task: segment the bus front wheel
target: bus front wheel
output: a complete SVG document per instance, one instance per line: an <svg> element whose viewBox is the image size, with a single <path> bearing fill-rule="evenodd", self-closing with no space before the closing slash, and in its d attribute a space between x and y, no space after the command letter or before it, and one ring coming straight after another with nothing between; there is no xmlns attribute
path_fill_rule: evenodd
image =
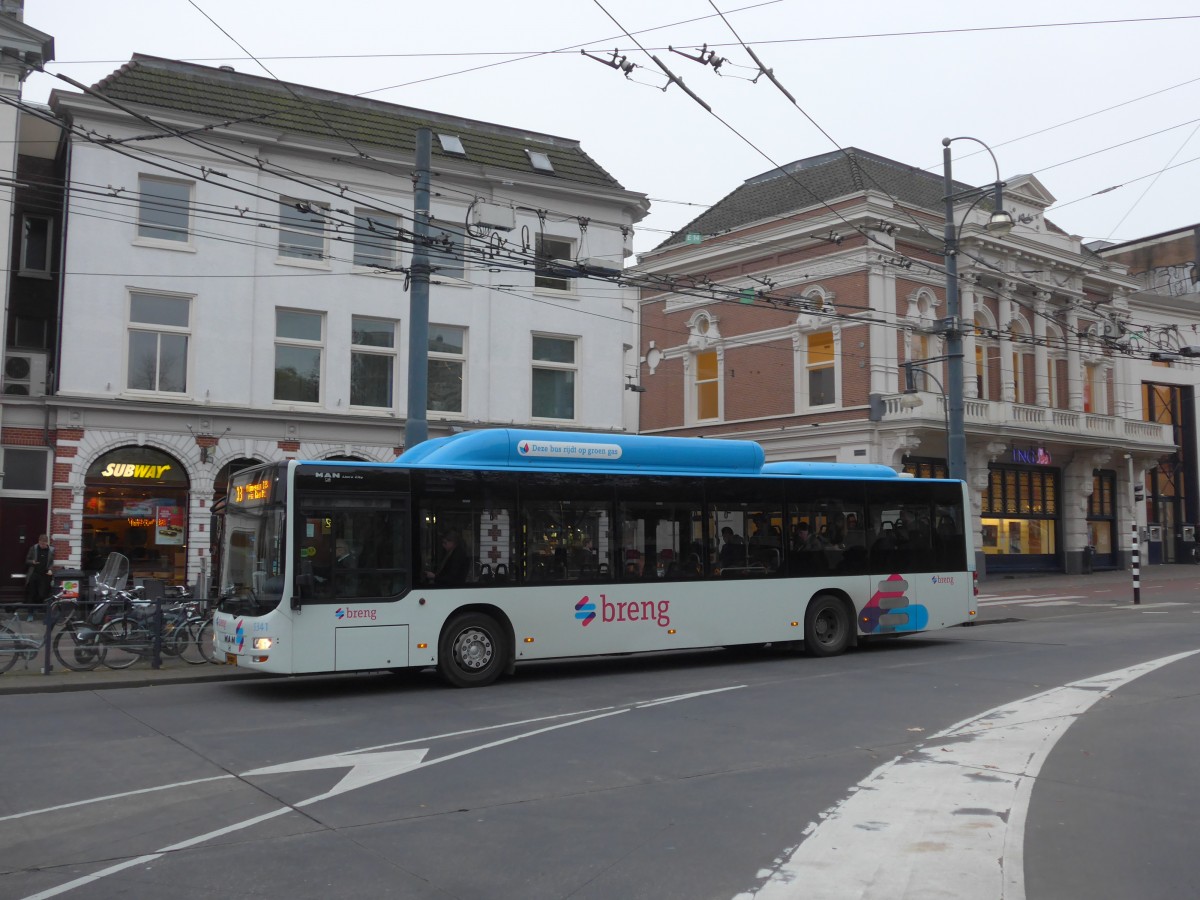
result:
<svg viewBox="0 0 1200 900"><path fill-rule="evenodd" d="M809 655L821 657L833 656L841 653L849 646L851 621L845 605L839 598L827 594L816 597L809 605L805 616L804 637L805 650Z"/></svg>
<svg viewBox="0 0 1200 900"><path fill-rule="evenodd" d="M506 638L499 624L491 617L483 613L469 612L453 617L443 630L439 648L438 670L443 679L455 687L477 687L493 683L503 670L508 655Z"/></svg>

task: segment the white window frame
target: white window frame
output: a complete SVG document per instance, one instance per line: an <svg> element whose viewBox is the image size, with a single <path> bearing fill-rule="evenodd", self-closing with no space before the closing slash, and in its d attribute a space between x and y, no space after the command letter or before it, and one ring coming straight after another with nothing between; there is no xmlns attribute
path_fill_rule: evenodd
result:
<svg viewBox="0 0 1200 900"><path fill-rule="evenodd" d="M369 272L398 267L400 259L398 233L399 219L396 215L365 208L354 209L353 243L351 253L351 261L356 271ZM364 252L360 260L360 240L365 251L375 251L374 253ZM377 230L371 231L370 224L376 224ZM369 258L375 261L370 262L364 261Z"/></svg>
<svg viewBox="0 0 1200 900"><path fill-rule="evenodd" d="M470 245L470 238L464 225L457 221L443 220L435 220L430 223L429 232L431 243L427 251L432 268L431 279L452 279L456 282L467 282L469 269L467 251ZM441 241L448 237L451 242L451 249L447 251L441 249Z"/></svg>
<svg viewBox="0 0 1200 900"><path fill-rule="evenodd" d="M397 372L399 323L395 320L382 317L353 315L351 319L351 332L350 405L359 410L394 411L396 404L396 380ZM356 356L382 357L389 360L389 400L385 405L365 404L355 404L354 399L354 360ZM354 342L354 325L359 319L375 323L392 325L391 346L383 346L371 344L359 344Z"/></svg>
<svg viewBox="0 0 1200 900"><path fill-rule="evenodd" d="M535 291L560 295L571 295L575 294L574 279L562 277L539 274L544 267L545 263L553 259L575 260L576 241L566 236L538 232L535 237L534 255L535 259L534 282ZM543 254L543 245L544 241L552 241L564 245L567 251L566 255L557 255L551 256Z"/></svg>
<svg viewBox="0 0 1200 900"><path fill-rule="evenodd" d="M324 374L326 358L325 338L327 317L319 311L281 307L276 307L273 349L272 384L272 399L275 404L289 406L299 405L315 407L321 405L324 396L326 380ZM290 399L281 399L276 396L276 374L279 368L278 352L280 347L286 347L317 350L319 355L318 372L318 396L315 401ZM280 313L314 317L320 321L321 338L317 340L279 335L279 317Z"/></svg>
<svg viewBox="0 0 1200 900"><path fill-rule="evenodd" d="M139 174L138 179L139 194L135 244L177 250L193 250L192 241L194 216L193 209L194 205L195 183L190 181ZM187 194L183 211L184 224L181 225L146 222L143 219L147 206L155 206L149 199L154 196L147 188L154 184L169 185L186 188ZM179 235L177 238L143 233L142 228L150 228ZM178 201L167 199L158 208L172 209Z"/></svg>
<svg viewBox="0 0 1200 900"><path fill-rule="evenodd" d="M21 229L21 249L20 262L18 274L24 277L47 278L52 277L52 266L54 235L54 220L52 216L23 214ZM44 265L31 265L29 258L29 241L30 223L35 222L44 222L45 230Z"/></svg>
<svg viewBox="0 0 1200 900"><path fill-rule="evenodd" d="M465 416L467 407L467 357L469 333L465 326L431 323L429 327L431 333L437 328L456 329L462 332L462 349L460 353L454 353L433 349L432 338L427 353L428 365L437 362L457 363L461 369L461 409L457 411L445 410L428 410L440 416L453 418Z"/></svg>
<svg viewBox="0 0 1200 900"><path fill-rule="evenodd" d="M191 315L194 295L145 290L130 290L126 310L124 377L125 391L140 395L155 395L178 399L189 397L192 380L191 372L194 342L192 338L192 319ZM134 332L156 335L156 363L154 375L155 387L151 388L131 386L131 364L130 343ZM137 297L182 301L186 307L188 325L182 326L135 320L133 308ZM185 356L183 364L184 387L182 391L168 391L159 387L162 379L162 335L182 336L185 341Z"/></svg>
<svg viewBox="0 0 1200 900"><path fill-rule="evenodd" d="M816 409L825 410L837 407L840 401L840 332L836 327L810 329L801 333L803 366L802 371L802 394L804 407L809 410ZM832 399L826 403L813 403L811 395L811 377L813 373L831 368L833 382ZM823 333L830 333L832 345L832 358L831 362L812 363L809 358L809 339Z"/></svg>
<svg viewBox="0 0 1200 900"><path fill-rule="evenodd" d="M581 341L579 336L549 333L533 332L531 336L530 352L531 366L531 404L530 408L531 418L538 421L559 422L573 422L578 420L579 412L579 361ZM534 408L536 401L534 385L535 375L539 371L547 371L571 374L572 401L572 414L570 418L538 415ZM550 360L538 360L533 353L536 339L541 339L568 342L573 345L572 362L566 363Z"/></svg>
<svg viewBox="0 0 1200 900"><path fill-rule="evenodd" d="M330 206L326 203L281 196L279 203L277 262L281 264L308 267L329 268L329 232L326 219ZM303 222L320 223L320 247L319 252L311 238L317 233L317 228L299 224ZM308 242L292 243L287 240L287 235L308 236ZM297 206L302 205L321 212L304 213ZM285 214L290 217L290 221L285 220Z"/></svg>

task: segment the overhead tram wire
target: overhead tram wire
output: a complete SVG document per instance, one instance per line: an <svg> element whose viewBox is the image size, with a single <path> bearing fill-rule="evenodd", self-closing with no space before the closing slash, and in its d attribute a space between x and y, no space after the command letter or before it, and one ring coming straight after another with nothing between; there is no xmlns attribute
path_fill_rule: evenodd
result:
<svg viewBox="0 0 1200 900"><path fill-rule="evenodd" d="M753 50L744 40L712 0L707 0L747 54L751 57L761 74L764 74L804 117L814 127L840 152L848 159L852 161L850 155L840 143L804 109L774 74L773 70L766 67ZM874 179L864 167L861 172L873 185L892 201L896 209L901 210L920 232L937 241L938 236L929 230L895 197Z"/></svg>
<svg viewBox="0 0 1200 900"><path fill-rule="evenodd" d="M489 255L485 249L473 247L470 261L489 267L528 269L530 265L536 265L537 261L535 256L528 254L521 254L511 249L506 252L507 261L502 262ZM672 291L687 295L689 290L681 287L678 276L668 276L653 280L651 284L639 282L640 286ZM709 292L702 295L704 299L743 302L741 289L725 289L725 297L718 297L710 287ZM775 297L760 292L759 296L771 306L777 308L785 308L795 302L791 296ZM249 191L240 191L274 204L278 198L274 195L262 196ZM327 214L324 218L334 224L350 225ZM109 144L101 144L117 153L123 150ZM406 241L406 236L403 232L397 235L398 241ZM76 135L88 140L96 140L90 135ZM861 321L852 316L846 316L850 321ZM176 174L192 174L172 169ZM268 227L275 227L275 223L272 219ZM936 267L930 266L933 270L937 271Z"/></svg>
<svg viewBox="0 0 1200 900"><path fill-rule="evenodd" d="M1175 159L1191 141L1200 129L1199 124L1188 136L1167 161L1150 183L1129 208L1109 233L1109 238L1118 229L1154 186L1161 176Z"/></svg>
<svg viewBox="0 0 1200 900"><path fill-rule="evenodd" d="M771 158L739 132L731 126L705 103L683 84L682 80L677 78L663 63L651 54L647 53L668 77L670 83L676 83L712 115L761 155L774 165L776 169L783 171L782 167L775 163ZM790 173L784 172L787 177L811 195L832 212L845 224L868 240L878 244L882 243L872 235L848 222L838 211L830 207L828 203L814 193L806 185L791 177ZM986 260L969 253L965 253L968 257L973 259L977 262L990 268L1005 276L1006 280L1018 280L1023 281L1029 286L1039 290L1046 290L1047 286L1024 279L1016 279L1012 274L998 268ZM1001 289L1001 293L1008 294L1010 300L1034 315L1044 316L1058 327L1060 323L1051 314L1040 312L1035 305L1031 306L1025 300L1010 292ZM892 253L903 259L922 265L932 271L939 271L944 275L944 269L940 270L935 266L923 260L912 258L892 248L886 248ZM771 79L790 100L799 108L799 106L787 91L772 77ZM593 1L620 27L620 23L608 12L598 0ZM932 237L937 238L920 223L913 216L913 220L924 233ZM751 56L760 67L764 73L769 72L751 51ZM893 200L900 208L904 208L893 196ZM823 134L832 141L831 137L821 128ZM786 216L781 219L796 218L790 216ZM820 128L814 120L813 125ZM846 153L839 145L839 150ZM965 276L960 274L960 280ZM833 141L836 147L837 142Z"/></svg>
<svg viewBox="0 0 1200 900"><path fill-rule="evenodd" d="M718 114L704 101L689 88L655 56L639 46L667 76L670 84L676 84L690 96L714 118L754 151L768 161L772 167L810 196L820 205L836 216L845 227L859 234L867 240L884 248L890 253L898 253L895 249L848 220L826 200L815 193L808 185L797 179L780 164ZM618 27L622 27L619 21L612 16L599 0L592 0ZM912 259L913 264L943 272L924 260ZM784 221L797 218L796 216L783 216L778 219ZM636 39L626 31L626 35L636 44Z"/></svg>
<svg viewBox="0 0 1200 900"><path fill-rule="evenodd" d="M278 198L273 195L269 197L264 197L261 195L255 195L251 192L247 191L242 191L245 193L251 194L252 196L256 196L260 199L265 200L272 203L277 202ZM940 272L940 271L937 267L927 263L922 260L915 260L924 266L930 269L931 271ZM162 126L158 123L148 119L148 117L142 117L143 121L147 121L155 127L166 127ZM99 143L99 141L96 141L95 138L89 135L85 135L77 134L77 136L81 137L88 140L92 140L94 142ZM518 255L510 250L508 254L511 260ZM313 187L317 189L321 189L319 187L306 182L300 182L306 184L310 187ZM490 260L484 263L493 266L496 264L494 260ZM781 298L782 302L786 305L791 298ZM201 167L202 171L201 173L201 177L207 177L206 171ZM765 298L772 302L780 302L780 300L771 298ZM336 196L344 197L344 192L338 191ZM528 262L532 262L536 264L536 258L525 260ZM104 95L98 95L112 103L111 98L104 97ZM337 222L327 215L326 214L325 218L331 221ZM258 163L258 164L261 169L261 162L254 158L254 162ZM832 212L840 218L842 218L836 211L831 209ZM80 85L77 84L75 85L86 91L87 89ZM118 149L110 146L109 148L115 151ZM336 193L333 191L326 191L331 194ZM119 108L120 108L120 104L113 103ZM351 224L353 223L343 222L341 224ZM815 198L820 202L822 202L819 197ZM739 134L743 140L747 140L744 137ZM373 198L374 202L378 203L377 199ZM673 288L667 287L666 289L669 290ZM398 237L403 237L403 235L399 235ZM771 158L767 157L768 161ZM65 78L64 78L64 80L70 80ZM889 251L894 253L896 251ZM173 159L172 162L176 162ZM280 177L286 177L285 175ZM846 221L843 218L842 221ZM179 170L174 170L177 172ZM227 177L226 175L222 177ZM291 180L296 180L295 178ZM811 191L808 192L811 194ZM861 230L859 233L861 234ZM869 235L866 237L870 237ZM824 205L828 206L827 204ZM753 144L750 145L753 146Z"/></svg>
<svg viewBox="0 0 1200 900"><path fill-rule="evenodd" d="M762 62L723 15L722 19L741 45L768 78L806 118L816 128L842 153L849 158L848 152L798 104L794 97ZM902 210L921 232L936 241L942 238L929 230L897 199L864 170L863 174L883 193L892 200L895 208ZM1012 274L1005 271L986 260L960 247L959 252L978 263L1003 275L1006 281L1011 280L1024 281L1028 285L1038 290L1045 290L1046 286L1022 279L1014 279ZM1051 314L1040 311L1036 304L1031 305L1011 291L1001 290L997 292L1006 295L1008 299L1035 316L1041 316L1057 325L1057 321ZM720 15L720 11L713 0L709 0L710 4ZM963 280L961 273L958 279Z"/></svg>
<svg viewBox="0 0 1200 900"><path fill-rule="evenodd" d="M294 99L308 106L310 110L334 136L345 142L350 148L360 155L363 155L361 150L348 138L334 127L320 112L315 106L307 103L291 89L290 85L280 79L263 63L252 55L248 49L213 18L193 0L186 1L252 59L278 83L283 86Z"/></svg>
<svg viewBox="0 0 1200 900"><path fill-rule="evenodd" d="M300 54L253 57L218 56L214 57L184 57L188 61L199 63L231 63L252 61L288 62L387 59L508 56L529 57L573 53L581 47L607 42L614 38L604 38L558 50L542 51L518 50L492 51L425 51L402 53L316 54ZM916 31L867 33L763 40L757 43L815 43L831 41L862 40L883 38L920 37L1014 30L1165 22L1192 19L1199 16L1173 16L1043 23L922 30ZM120 65L128 60L98 59L64 60L56 59L53 64L65 66L92 65ZM705 20L713 16L704 16L633 32L639 34ZM732 14L776 3L782 0L769 1L728 11ZM647 48L656 52L668 50L666 46ZM738 45L732 44L710 44L714 48ZM448 77L472 70L436 77Z"/></svg>

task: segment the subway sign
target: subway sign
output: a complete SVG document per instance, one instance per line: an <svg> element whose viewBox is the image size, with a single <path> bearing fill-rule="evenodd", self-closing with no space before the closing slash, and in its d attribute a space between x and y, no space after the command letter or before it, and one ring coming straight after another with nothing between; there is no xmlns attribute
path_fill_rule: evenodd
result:
<svg viewBox="0 0 1200 900"><path fill-rule="evenodd" d="M149 465L126 463L109 463L100 473L100 477L113 478L125 478L159 480L163 478L166 472L172 468L170 465Z"/></svg>

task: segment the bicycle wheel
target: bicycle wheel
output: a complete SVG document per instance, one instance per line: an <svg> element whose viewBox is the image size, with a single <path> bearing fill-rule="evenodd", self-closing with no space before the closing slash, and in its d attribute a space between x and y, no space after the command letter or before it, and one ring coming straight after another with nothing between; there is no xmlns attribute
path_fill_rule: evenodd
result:
<svg viewBox="0 0 1200 900"><path fill-rule="evenodd" d="M8 671L15 663L17 656L17 650L21 643L19 636L6 626L0 625L0 674Z"/></svg>
<svg viewBox="0 0 1200 900"><path fill-rule="evenodd" d="M213 664L224 665L225 661L224 654L218 650L215 640L213 621L210 617L201 623L197 633L196 642L202 654L206 661Z"/></svg>
<svg viewBox="0 0 1200 900"><path fill-rule="evenodd" d="M92 631L88 637L80 638L73 629L64 629L54 636L52 647L56 657L63 666L73 671L88 671L96 669L101 661L101 646L98 634Z"/></svg>
<svg viewBox="0 0 1200 900"><path fill-rule="evenodd" d="M100 640L101 662L107 667L113 669L124 669L141 660L149 658L152 648L152 633L135 619L123 617L114 619L104 625L100 632Z"/></svg>
<svg viewBox="0 0 1200 900"><path fill-rule="evenodd" d="M202 632L205 621L201 619L193 619L178 627L173 635L175 647L174 651L184 662L194 665L201 665L209 661L202 646ZM210 623L208 633L208 641L211 645L212 635Z"/></svg>
<svg viewBox="0 0 1200 900"><path fill-rule="evenodd" d="M182 655L190 640L187 630L187 624L184 620L172 618L164 618L161 646L161 655L177 657Z"/></svg>

